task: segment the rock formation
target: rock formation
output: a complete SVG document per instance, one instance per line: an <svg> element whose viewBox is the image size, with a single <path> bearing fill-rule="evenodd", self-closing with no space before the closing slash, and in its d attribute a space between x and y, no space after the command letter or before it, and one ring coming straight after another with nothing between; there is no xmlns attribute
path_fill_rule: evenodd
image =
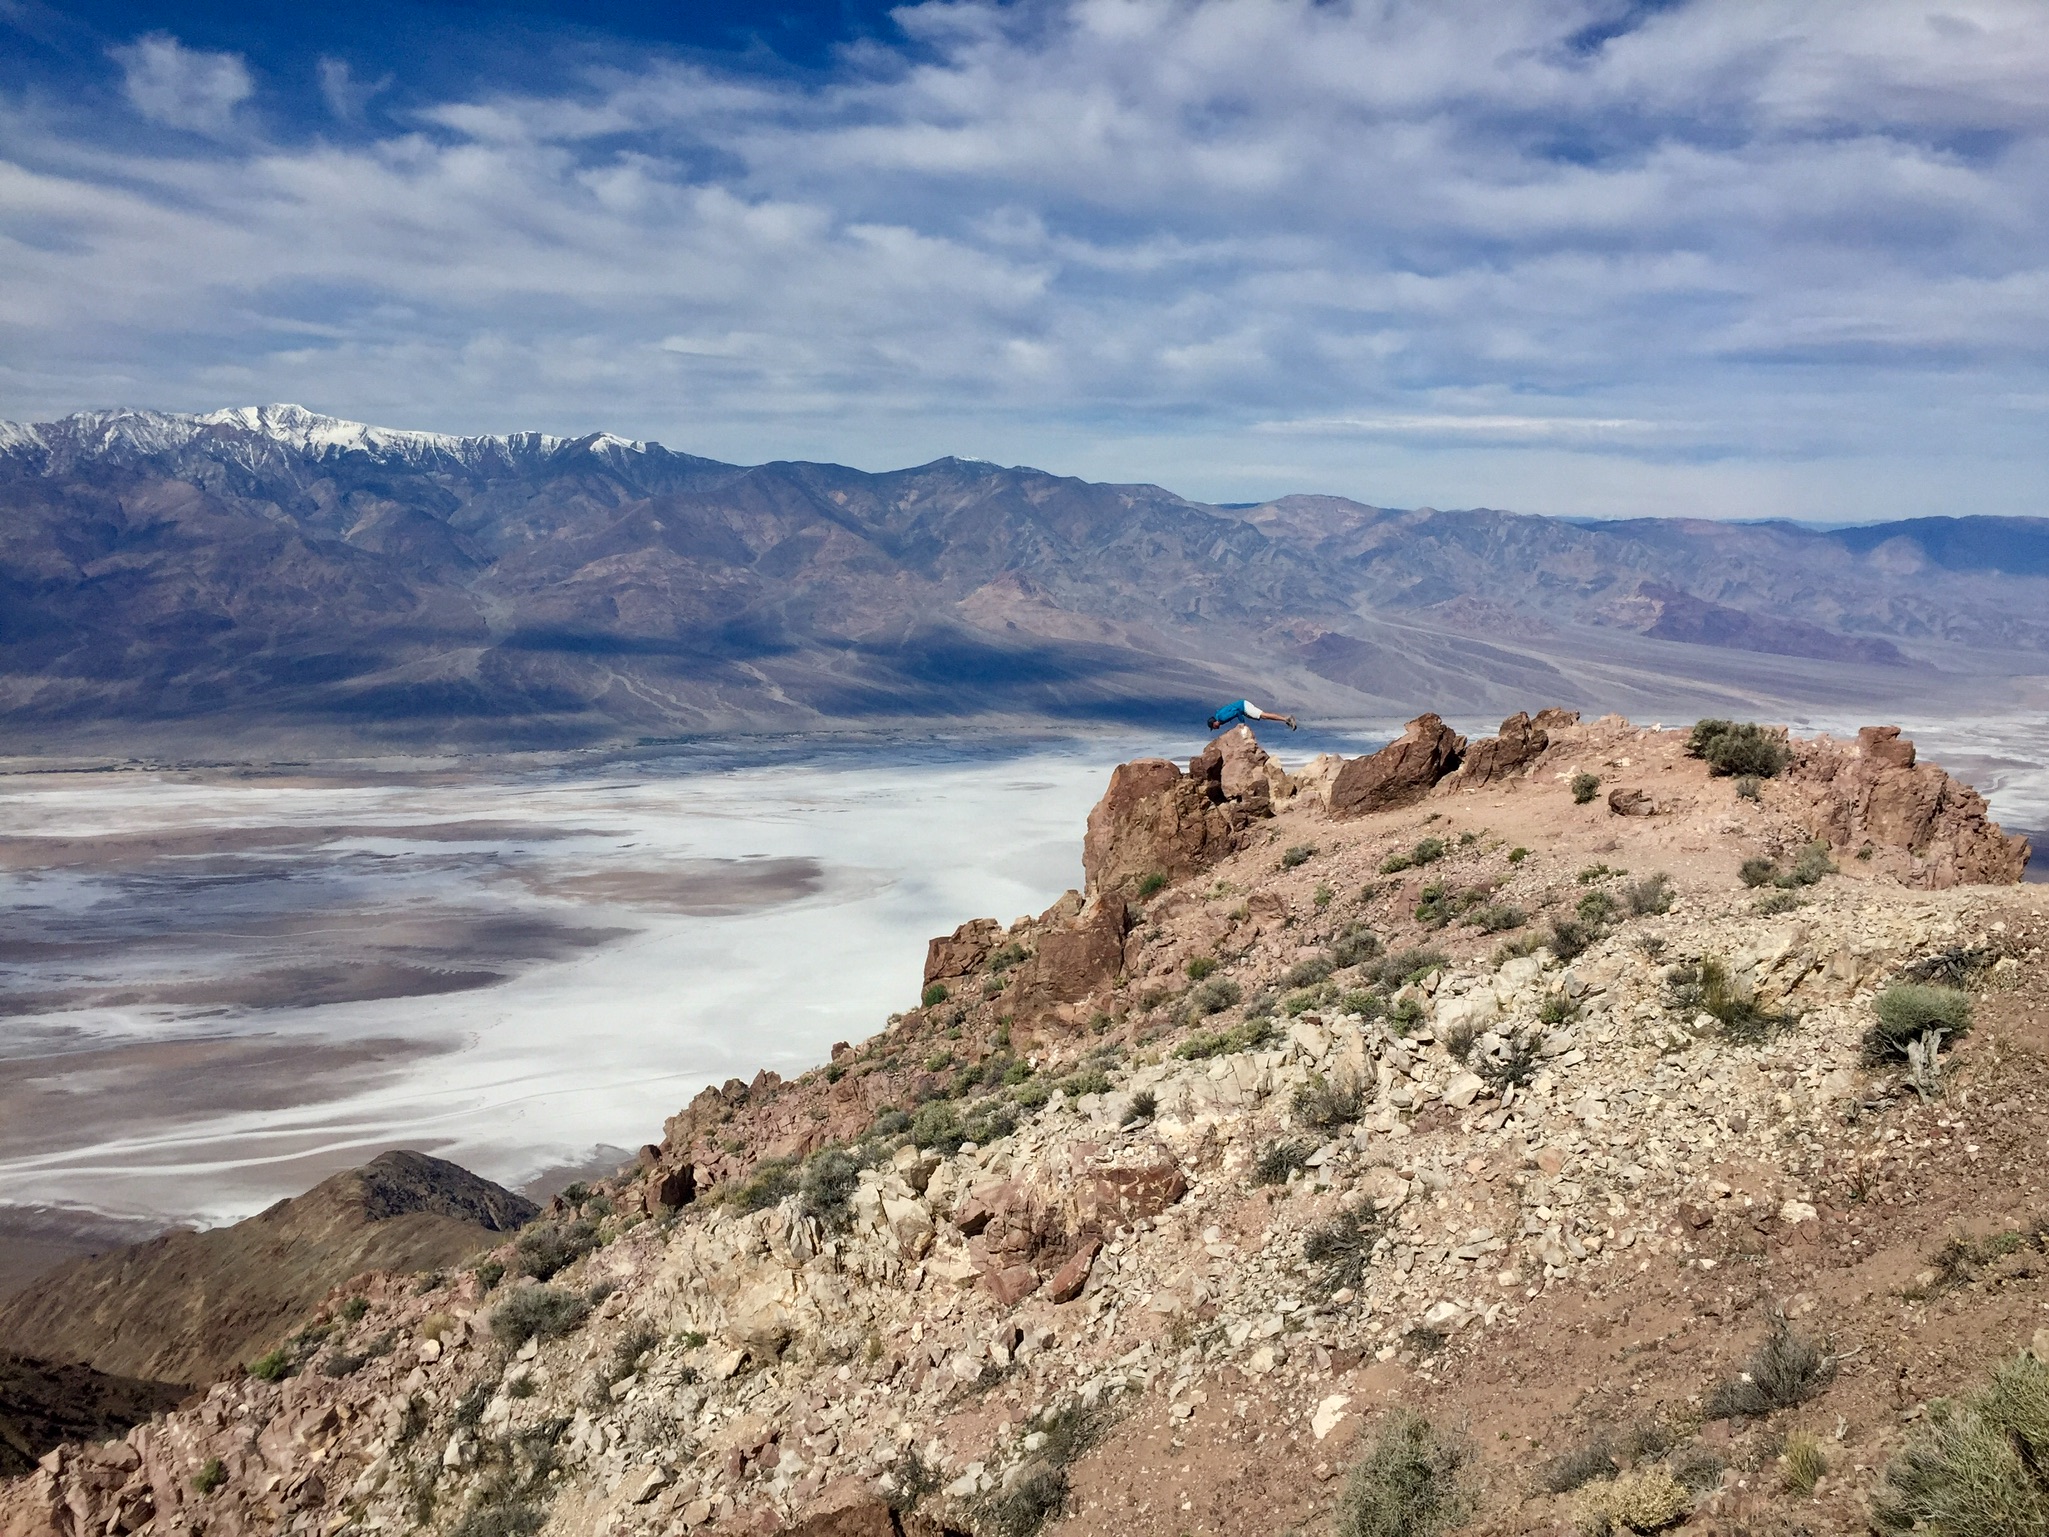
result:
<svg viewBox="0 0 2049 1537"><path fill-rule="evenodd" d="M1433 712L1409 721L1402 736L1374 754L1348 761L1332 781L1327 807L1334 817L1349 818L1411 805L1423 799L1436 784L1457 768L1466 743Z"/></svg>
<svg viewBox="0 0 2049 1537"><path fill-rule="evenodd" d="M1906 888L1934 872L2007 871L2017 851L1894 735L1796 747L1796 767L1752 799L1684 753L1685 733L1537 718L1551 743L1517 773L1432 800L1336 818L1220 743L1187 774L1159 760L1120 768L1091 820L1091 886L1014 925L968 924L929 952L947 997L906 1010L814 1071L706 1087L629 1169L555 1204L544 1228L473 1269L357 1275L278 1328L285 1381L232 1375L106 1446L68 1445L0 1489L0 1537L541 1533L541 1537L941 1537L944 1533L1309 1531L1396 1404L1470 1433L1478 1537L1573 1530L1575 1511L1623 1507L1614 1477L1554 1496L1564 1459L1599 1476L1626 1432L1637 1475L1678 1491L1659 1509L1702 1532L1864 1529L1870 1480L1944 1396L2023 1347L2049 1356L2037 1189L2049 1178L2049 1093L2022 1042L2049 1028L2049 920L2036 887ZM1968 987L1987 1024L1943 1045L1932 1099L1866 1045L1878 988L1936 972ZM1792 1414L1702 1420L1760 1343L1791 1327L1802 1340L1856 1340ZM1744 862L1796 851L1839 817L1875 848L1787 889L1745 886ZM1828 1476L1803 1492L1772 1470L1789 1422L1827 1428ZM1616 766L1655 817L1574 800L1571 774ZM1174 867L1133 925L1123 893Z"/></svg>
<svg viewBox="0 0 2049 1537"><path fill-rule="evenodd" d="M1785 777L1789 788L1802 796L1798 814L1812 835L1906 885L1936 889L1962 885L2018 881L2030 858L2030 845L2021 837L2006 835L1991 819L1984 797L1934 765L1917 763L1914 745L1895 725L1860 728L1855 746L1826 738L1794 742L1794 760Z"/></svg>

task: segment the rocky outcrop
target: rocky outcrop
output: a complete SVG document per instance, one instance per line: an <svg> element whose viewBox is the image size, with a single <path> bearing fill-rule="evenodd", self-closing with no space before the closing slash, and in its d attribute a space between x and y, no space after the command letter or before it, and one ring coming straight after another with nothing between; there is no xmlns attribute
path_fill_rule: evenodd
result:
<svg viewBox="0 0 2049 1537"><path fill-rule="evenodd" d="M111 1376L81 1365L46 1362L0 1350L0 1478L29 1473L39 1458L64 1441L100 1441L125 1434L130 1428L174 1406L190 1392L184 1386Z"/></svg>
<svg viewBox="0 0 2049 1537"><path fill-rule="evenodd" d="M1909 886L1936 890L1964 884L1998 884L2018 882L2031 854L2027 839L2008 835L1991 819L1985 798L1935 765L1917 763L1914 745L1895 726L1862 727L1855 745L1828 738L1793 742L1794 760L1783 778L1796 803L1792 809L1810 833L1875 873L1887 874Z"/></svg>
<svg viewBox="0 0 2049 1537"><path fill-rule="evenodd" d="M1074 1003L1113 983L1123 969L1124 943L1129 924L1125 900L1113 891L1103 891L1092 897L1072 919L1040 933L1035 953L1019 968L1019 1004Z"/></svg>
<svg viewBox="0 0 2049 1537"><path fill-rule="evenodd" d="M1521 773L1543 753L1550 743L1549 731L1532 722L1527 713L1520 712L1502 721L1498 735L1474 742L1465 751L1459 767L1448 779L1449 788L1473 789L1505 781ZM1563 712L1547 710L1544 715L1555 716Z"/></svg>
<svg viewBox="0 0 2049 1537"><path fill-rule="evenodd" d="M1458 766L1467 741L1449 728L1435 713L1428 713L1409 722L1402 736L1374 754L1347 761L1331 785L1328 806L1332 816L1344 819L1417 803Z"/></svg>
<svg viewBox="0 0 2049 1537"><path fill-rule="evenodd" d="M1224 797L1222 752L1211 758L1206 754L1194 760L1202 774L1188 776L1164 759L1141 759L1114 768L1106 793L1089 814L1082 861L1089 893L1130 890L1154 875L1175 883L1224 858L1236 848L1236 835L1250 814Z"/></svg>
<svg viewBox="0 0 2049 1537"><path fill-rule="evenodd" d="M539 1214L536 1205L447 1161L411 1152L390 1152L241 1223L205 1232L180 1231L60 1266L0 1303L0 1343L33 1356L85 1363L104 1373L159 1381L204 1384L254 1358L339 1282L370 1269L421 1270L452 1265L502 1240L502 1235Z"/></svg>
<svg viewBox="0 0 2049 1537"><path fill-rule="evenodd" d="M984 918L965 922L949 935L933 937L929 942L923 976L926 984L949 981L970 975L979 970L1004 939L1004 930L996 920Z"/></svg>

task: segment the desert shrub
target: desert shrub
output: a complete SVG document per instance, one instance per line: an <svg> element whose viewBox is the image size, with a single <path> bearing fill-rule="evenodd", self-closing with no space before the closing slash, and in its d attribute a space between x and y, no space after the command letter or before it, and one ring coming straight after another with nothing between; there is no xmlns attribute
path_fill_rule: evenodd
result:
<svg viewBox="0 0 2049 1537"><path fill-rule="evenodd" d="M1032 1537L1045 1523L1063 1513L1069 1497L1069 1482L1065 1470L1035 1459L1025 1464L1014 1479L977 1502L978 1529L996 1537Z"/></svg>
<svg viewBox="0 0 2049 1537"><path fill-rule="evenodd" d="M1168 877L1162 872L1155 871L1147 874L1139 881L1136 890L1139 899L1149 898L1165 888L1169 884Z"/></svg>
<svg viewBox="0 0 2049 1537"><path fill-rule="evenodd" d="M1310 986L1323 981L1336 969L1330 956L1317 955L1305 958L1291 966L1284 972L1280 982L1289 989L1297 989Z"/></svg>
<svg viewBox="0 0 2049 1537"><path fill-rule="evenodd" d="M1577 1005L1562 991L1547 996L1539 1007L1538 1016L1541 1022L1550 1025L1561 1025L1573 1019L1577 1012Z"/></svg>
<svg viewBox="0 0 2049 1537"><path fill-rule="evenodd" d="M337 1350L326 1358L321 1367L322 1375L332 1379L338 1379L351 1375L368 1361L367 1355Z"/></svg>
<svg viewBox="0 0 2049 1537"><path fill-rule="evenodd" d="M564 1223L548 1222L534 1224L521 1233L515 1244L514 1262L520 1273L541 1281L547 1280L597 1247L598 1236L594 1227L580 1219Z"/></svg>
<svg viewBox="0 0 2049 1537"><path fill-rule="evenodd" d="M1538 1042L1525 1035L1518 1034L1510 1040L1502 1057L1485 1059L1474 1071L1496 1093L1510 1087L1521 1087L1533 1080L1538 1069Z"/></svg>
<svg viewBox="0 0 2049 1537"><path fill-rule="evenodd" d="M1152 1090L1141 1090L1133 1095L1124 1118L1124 1125L1134 1125L1153 1119L1157 1112L1157 1097Z"/></svg>
<svg viewBox="0 0 2049 1537"><path fill-rule="evenodd" d="M1672 879L1664 872L1657 872L1625 888L1623 896L1624 905L1632 916L1639 917L1661 915L1670 911L1675 896Z"/></svg>
<svg viewBox="0 0 2049 1537"><path fill-rule="evenodd" d="M1793 1016L1774 1013L1759 1006L1751 995L1738 987L1720 958L1709 957L1696 966L1673 967L1667 974L1668 997L1672 1007L1683 1012L1705 1012L1716 1021L1724 1038L1743 1044L1757 1044L1794 1022Z"/></svg>
<svg viewBox="0 0 2049 1537"><path fill-rule="evenodd" d="M1720 1486L1725 1463L1720 1454L1708 1446L1696 1443L1683 1448L1670 1460L1669 1465L1674 1476L1684 1487L1696 1493L1707 1492Z"/></svg>
<svg viewBox="0 0 2049 1537"><path fill-rule="evenodd" d="M1309 1144L1293 1139L1277 1139L1267 1143L1260 1149L1254 1164L1254 1184L1259 1185L1284 1185L1292 1174L1307 1166L1307 1160L1315 1150Z"/></svg>
<svg viewBox="0 0 2049 1537"><path fill-rule="evenodd" d="M1395 1034L1403 1037L1423 1021L1425 1011L1420 1001L1411 995L1394 1000L1385 1016Z"/></svg>
<svg viewBox="0 0 2049 1537"><path fill-rule="evenodd" d="M1822 840L1815 840L1804 847L1789 871L1777 877L1775 883L1786 888L1810 886L1816 884L1826 876L1837 873L1837 868L1830 856L1828 844Z"/></svg>
<svg viewBox="0 0 2049 1537"><path fill-rule="evenodd" d="M1178 1045L1173 1055L1182 1060L1202 1060L1221 1055L1256 1049L1272 1040L1274 1029L1270 1016L1247 1018L1244 1023L1232 1029L1193 1033Z"/></svg>
<svg viewBox="0 0 2049 1537"><path fill-rule="evenodd" d="M1279 1011L1291 1018L1315 1008L1332 1006L1339 998L1339 990L1335 984L1323 983L1290 994L1282 1000Z"/></svg>
<svg viewBox="0 0 2049 1537"><path fill-rule="evenodd" d="M1339 969L1359 965L1371 960L1381 952L1382 945L1378 936L1363 926L1354 924L1330 946L1329 953L1333 967Z"/></svg>
<svg viewBox="0 0 2049 1537"><path fill-rule="evenodd" d="M967 1139L957 1110L949 1101L931 1101L920 1107L911 1120L909 1134L913 1143L920 1148L932 1148L948 1156L957 1153L962 1143Z"/></svg>
<svg viewBox="0 0 2049 1537"><path fill-rule="evenodd" d="M1319 883L1313 894L1314 905L1319 909L1327 907L1334 898L1335 894L1334 888L1326 883Z"/></svg>
<svg viewBox="0 0 2049 1537"><path fill-rule="evenodd" d="M1391 1410L1366 1456L1354 1467L1339 1501L1335 1526L1337 1537L1435 1537L1464 1523L1476 1509L1477 1499L1466 1472L1475 1459L1471 1447L1462 1437L1447 1435L1411 1409Z"/></svg>
<svg viewBox="0 0 2049 1537"><path fill-rule="evenodd" d="M951 1051L941 1050L936 1052L925 1061L925 1070L932 1073L938 1073L953 1065L954 1059Z"/></svg>
<svg viewBox="0 0 2049 1537"><path fill-rule="evenodd" d="M1871 1065L1906 1057L1908 1044L1930 1031L1940 1031L1953 1038L1969 1031L1973 1011L1968 994L1949 987L1909 982L1894 984L1879 995L1874 1004L1876 1019L1863 1036L1864 1058Z"/></svg>
<svg viewBox="0 0 2049 1537"><path fill-rule="evenodd" d="M2002 1363L1987 1386L1956 1401L1936 1399L1902 1451L1888 1465L1871 1502L1872 1525L1886 1537L1922 1532L1935 1537L2000 1537L2049 1531L2049 1369L2026 1353Z"/></svg>
<svg viewBox="0 0 2049 1537"><path fill-rule="evenodd" d="M979 1146L987 1146L1012 1134L1017 1128L1019 1116L1017 1106L1000 1098L991 1098L979 1102L963 1117L962 1127L966 1135L965 1140L974 1142Z"/></svg>
<svg viewBox="0 0 2049 1537"><path fill-rule="evenodd" d="M1305 863L1318 852L1316 845L1293 845L1285 851L1280 860L1281 867L1285 869L1294 869Z"/></svg>
<svg viewBox="0 0 2049 1537"><path fill-rule="evenodd" d="M830 1230L839 1231L850 1224L852 1216L852 1197L858 1185L860 1165L856 1158L843 1147L827 1147L817 1151L805 1162L798 1186L799 1203L803 1212Z"/></svg>
<svg viewBox="0 0 2049 1537"><path fill-rule="evenodd" d="M910 1130L911 1118L907 1113L897 1107L883 1107L877 1114L871 1125L870 1136L891 1136L900 1135Z"/></svg>
<svg viewBox="0 0 2049 1537"><path fill-rule="evenodd" d="M1185 971L1191 982L1201 982L1215 972L1220 964L1215 958L1205 956L1192 959L1186 963Z"/></svg>
<svg viewBox="0 0 2049 1537"><path fill-rule="evenodd" d="M1778 916L1796 910L1804 905L1803 899L1790 890L1776 890L1756 901L1753 910L1756 915L1762 917Z"/></svg>
<svg viewBox="0 0 2049 1537"><path fill-rule="evenodd" d="M1463 1019L1449 1027L1443 1038L1443 1043L1452 1059L1461 1064L1467 1063L1474 1046L1483 1032L1481 1027L1470 1020Z"/></svg>
<svg viewBox="0 0 2049 1537"><path fill-rule="evenodd" d="M1791 760L1791 751L1781 734L1755 723L1741 723L1720 719L1701 719L1691 730L1687 751L1690 755L1705 760L1712 775L1767 778L1778 776Z"/></svg>
<svg viewBox="0 0 2049 1537"><path fill-rule="evenodd" d="M248 1374L266 1382L277 1382L292 1374L295 1368L292 1356L281 1347L266 1353L247 1366Z"/></svg>
<svg viewBox="0 0 2049 1537"><path fill-rule="evenodd" d="M1601 781L1598 776L1586 771L1580 771L1572 776L1569 785L1575 804L1587 804L1593 800L1599 789Z"/></svg>
<svg viewBox="0 0 2049 1537"><path fill-rule="evenodd" d="M1337 1005L1338 1011L1357 1015L1364 1019L1376 1018L1385 1012L1387 1004L1385 997L1376 992L1359 989L1349 989L1341 992Z"/></svg>
<svg viewBox="0 0 2049 1537"><path fill-rule="evenodd" d="M1506 857L1508 862L1512 865L1518 865L1529 857L1531 851L1525 846L1516 846L1509 851Z"/></svg>
<svg viewBox="0 0 2049 1537"><path fill-rule="evenodd" d="M529 1537L540 1530L546 1519L544 1512L534 1505L523 1502L503 1503L495 1502L480 1503L466 1513L451 1530L450 1537Z"/></svg>
<svg viewBox="0 0 2049 1537"><path fill-rule="evenodd" d="M1374 1213L1347 1210L1306 1230L1304 1241L1304 1260L1312 1267L1314 1284L1319 1294L1327 1299L1343 1289L1358 1290L1363 1284L1374 1246L1382 1230Z"/></svg>
<svg viewBox="0 0 2049 1537"><path fill-rule="evenodd" d="M1077 1099L1084 1095L1105 1093L1110 1089L1111 1084L1105 1069L1099 1065L1082 1067L1060 1079L1056 1086L1066 1093L1070 1099Z"/></svg>
<svg viewBox="0 0 2049 1537"><path fill-rule="evenodd" d="M1763 886L1771 882L1777 873L1776 861L1767 856L1753 856L1744 860L1739 867L1739 879L1747 886L1754 888Z"/></svg>
<svg viewBox="0 0 2049 1537"><path fill-rule="evenodd" d="M1433 972L1449 965L1449 961L1443 952L1427 947L1411 947L1391 954L1380 961L1372 970L1372 980L1391 989L1398 988L1421 980Z"/></svg>
<svg viewBox="0 0 2049 1537"><path fill-rule="evenodd" d="M934 1007L948 1000L949 991L943 983L935 981L925 987L921 995L921 1006L928 1008Z"/></svg>
<svg viewBox="0 0 2049 1537"><path fill-rule="evenodd" d="M1591 927L1602 926L1612 919L1617 909L1616 900L1606 891L1597 889L1586 892L1576 904L1576 911L1581 922Z"/></svg>
<svg viewBox="0 0 2049 1537"><path fill-rule="evenodd" d="M1549 947L1559 960L1569 962L1581 955L1595 943L1599 936L1590 926L1577 920L1557 919L1552 922Z"/></svg>
<svg viewBox="0 0 2049 1537"><path fill-rule="evenodd" d="M1029 955L1020 944L1011 941L992 952L989 961L990 970L999 975L1027 960Z"/></svg>
<svg viewBox="0 0 2049 1537"><path fill-rule="evenodd" d="M1390 874L1413 868L1426 866L1443 858L1448 851L1448 846L1442 838L1427 837L1417 842L1408 852L1390 854L1379 867L1380 873Z"/></svg>
<svg viewBox="0 0 2049 1537"><path fill-rule="evenodd" d="M799 1174L793 1161L786 1158L765 1158L755 1165L746 1179L737 1185L726 1197L727 1203L743 1213L756 1212L778 1204L798 1190Z"/></svg>
<svg viewBox="0 0 2049 1537"><path fill-rule="evenodd" d="M1739 1374L1718 1384L1706 1395L1702 1411L1708 1420L1762 1418L1775 1411L1796 1406L1818 1395L1834 1377L1837 1363L1821 1346L1795 1332L1783 1318L1774 1318L1765 1339Z"/></svg>
<svg viewBox="0 0 2049 1537"><path fill-rule="evenodd" d="M1539 1482L1546 1491L1554 1495L1573 1492L1594 1481L1613 1478L1619 1470L1610 1438L1603 1433L1564 1452L1548 1461L1540 1471Z"/></svg>
<svg viewBox="0 0 2049 1537"><path fill-rule="evenodd" d="M1681 1521L1692 1509L1692 1494L1666 1467L1655 1466L1612 1479L1584 1485L1573 1511L1575 1528L1581 1537L1606 1537L1619 1532L1639 1533L1656 1531Z"/></svg>
<svg viewBox="0 0 2049 1537"><path fill-rule="evenodd" d="M1192 989L1186 998L1185 1011L1191 1021L1209 1017L1235 1005L1242 999L1242 989L1236 981L1228 978L1213 978Z"/></svg>
<svg viewBox="0 0 2049 1537"><path fill-rule="evenodd" d="M359 1296L352 1296L342 1303L338 1311L339 1316L345 1324L352 1325L360 1320L369 1312L370 1304L366 1298Z"/></svg>
<svg viewBox="0 0 2049 1537"><path fill-rule="evenodd" d="M1998 960L1998 952L1985 948L1954 947L1921 958L1901 968L1901 981L1936 984L1960 989L1973 985L1980 975Z"/></svg>
<svg viewBox="0 0 2049 1537"><path fill-rule="evenodd" d="M1521 908L1512 904L1495 903L1480 908L1469 916L1468 921L1485 932L1500 933L1519 928L1528 923L1528 914Z"/></svg>
<svg viewBox="0 0 2049 1537"><path fill-rule="evenodd" d="M1789 1492L1802 1496L1811 1495L1818 1481L1828 1470L1828 1461L1819 1439L1809 1432L1795 1431L1788 1434L1779 1459L1782 1486Z"/></svg>
<svg viewBox="0 0 2049 1537"><path fill-rule="evenodd" d="M201 1496L208 1495L226 1483L228 1475L223 1461L218 1457L210 1457L191 1478L191 1487Z"/></svg>
<svg viewBox="0 0 2049 1537"><path fill-rule="evenodd" d="M474 1268L474 1273L477 1277L482 1290L488 1292L497 1286L503 1279L506 1273L506 1265L493 1257L478 1263Z"/></svg>
<svg viewBox="0 0 2049 1537"><path fill-rule="evenodd" d="M1365 1103L1360 1084L1346 1077L1326 1078L1322 1075L1312 1073L1293 1092L1291 1107L1295 1119L1301 1124L1317 1130L1328 1131L1356 1121L1363 1112Z"/></svg>
<svg viewBox="0 0 2049 1537"><path fill-rule="evenodd" d="M530 1338L552 1339L567 1334L582 1324L589 1312L589 1304L581 1297L555 1287L537 1285L515 1289L493 1312L490 1325L494 1337L507 1345L520 1346Z"/></svg>

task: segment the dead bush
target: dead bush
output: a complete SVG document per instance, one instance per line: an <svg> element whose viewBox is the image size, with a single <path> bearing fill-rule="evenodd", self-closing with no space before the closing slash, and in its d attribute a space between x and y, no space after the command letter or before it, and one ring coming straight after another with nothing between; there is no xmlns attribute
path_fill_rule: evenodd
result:
<svg viewBox="0 0 2049 1537"><path fill-rule="evenodd" d="M1706 1397L1702 1411L1708 1420L1762 1418L1775 1411L1796 1406L1818 1395L1836 1375L1836 1360L1821 1346L1795 1332L1783 1318L1774 1318L1764 1341L1739 1374L1715 1386Z"/></svg>
<svg viewBox="0 0 2049 1537"><path fill-rule="evenodd" d="M1475 1454L1464 1437L1439 1431L1428 1419L1410 1409L1400 1408L1390 1411L1365 1457L1354 1467L1337 1507L1335 1537L1432 1537L1460 1526L1472 1516L1478 1501L1469 1473Z"/></svg>

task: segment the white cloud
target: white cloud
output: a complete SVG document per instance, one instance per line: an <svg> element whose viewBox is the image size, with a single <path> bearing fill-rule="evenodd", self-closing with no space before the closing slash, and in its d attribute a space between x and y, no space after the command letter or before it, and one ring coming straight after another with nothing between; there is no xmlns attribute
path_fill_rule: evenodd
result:
<svg viewBox="0 0 2049 1537"><path fill-rule="evenodd" d="M347 60L323 55L316 62L316 78L324 101L335 118L343 122L352 123L360 120L370 100L390 87L394 77L388 73L374 81L358 80Z"/></svg>
<svg viewBox="0 0 2049 1537"><path fill-rule="evenodd" d="M221 135L233 129L235 110L254 93L254 84L244 59L239 54L186 48L175 36L160 32L141 36L131 44L111 51L123 70L126 95L137 112L151 121L208 135Z"/></svg>
<svg viewBox="0 0 2049 1537"><path fill-rule="evenodd" d="M2029 0L1818 7L1795 0L1704 0L1651 13L1592 50L1573 39L1629 18L1619 0L1399 0L1351 6L1296 0L1088 0L1009 7L963 0L901 11L915 58L863 45L822 85L665 62L592 72L551 95L480 89L371 142L242 139L204 152L119 153L0 102L0 203L17 235L0 256L0 415L48 414L121 388L151 404L215 406L222 386L421 427L609 429L730 457L831 456L876 466L969 451L1238 496L1287 438L1303 480L1377 500L1504 501L1503 487L1569 491L1561 466L1586 465L1590 501L1668 489L1690 511L1712 512L1733 460L1811 500L1825 482L1792 464L1851 466L1922 454L1927 474L1855 476L1915 512L1939 484L1982 506L2037 512L2049 451L2009 402L2045 393L2049 303L2049 9ZM243 62L152 36L121 52L132 101L155 120L224 135L253 88ZM335 117L359 120L366 86L338 59L320 77ZM1108 442L1145 457L1102 464Z"/></svg>

